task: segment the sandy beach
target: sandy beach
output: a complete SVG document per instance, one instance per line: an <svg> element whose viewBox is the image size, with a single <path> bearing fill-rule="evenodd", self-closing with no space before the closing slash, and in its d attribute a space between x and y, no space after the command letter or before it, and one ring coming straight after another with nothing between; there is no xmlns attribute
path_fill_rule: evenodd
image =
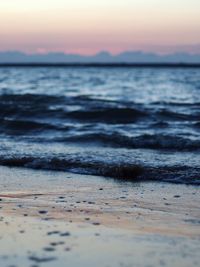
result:
<svg viewBox="0 0 200 267"><path fill-rule="evenodd" d="M199 266L200 232L199 189L195 186L178 185L166 183L139 183L121 182L101 177L82 175L60 172L37 171L27 169L0 167L0 183L1 187L0 198L0 266L4 267L11 266L15 267L36 266L156 266Z"/></svg>

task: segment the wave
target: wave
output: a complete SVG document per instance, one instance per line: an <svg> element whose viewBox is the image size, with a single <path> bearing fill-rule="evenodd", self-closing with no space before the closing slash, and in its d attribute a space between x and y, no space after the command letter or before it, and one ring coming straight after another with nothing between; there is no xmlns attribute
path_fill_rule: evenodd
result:
<svg viewBox="0 0 200 267"><path fill-rule="evenodd" d="M163 121L159 121L154 123L153 124L152 122L151 127L156 128L165 128L169 127L169 123Z"/></svg>
<svg viewBox="0 0 200 267"><path fill-rule="evenodd" d="M54 110L51 110L50 107L52 105L56 105L64 103L61 97L50 96L40 95L27 94L19 95L9 95L5 94L7 95L1 95L0 98L0 117L3 118L15 118L13 119L19 118L17 119L26 118L36 118L40 117L45 118L52 117L50 116L54 115Z"/></svg>
<svg viewBox="0 0 200 267"><path fill-rule="evenodd" d="M37 144L40 143L45 143L49 145L58 143L62 143L67 145L93 146L98 148L107 147L113 148L138 149L145 149L158 150L191 152L200 150L200 141L182 137L169 135L157 134L144 134L137 136L130 137L119 133L100 133L102 132L88 133L76 134L72 135L70 126L61 127L48 124L42 124L34 122L20 121L7 122L3 130L2 127L3 123L0 128L0 133L2 133L13 136L19 136L23 135L23 139L25 142L29 142ZM62 131L64 136L54 136L54 134L38 135L42 132L47 131L57 131L55 130ZM16 141L19 139L15 139Z"/></svg>
<svg viewBox="0 0 200 267"><path fill-rule="evenodd" d="M199 129L200 129L200 122L197 122L192 125L196 128Z"/></svg>
<svg viewBox="0 0 200 267"><path fill-rule="evenodd" d="M185 104L189 113L184 113L179 110L178 105L176 111L174 108L173 103L166 106L161 104L160 102L146 105L134 103L133 101L127 102L112 101L107 99L97 99L87 96L80 95L78 96L58 96L39 94L5 94L0 96L0 117L3 118L7 117L16 119L27 118L54 119L79 121L83 123L91 122L92 123L96 122L110 124L126 124L149 120L154 122L157 121L199 121L200 117L199 108L195 109L191 109L191 105L189 106ZM193 107L199 107L197 102Z"/></svg>
<svg viewBox="0 0 200 267"><path fill-rule="evenodd" d="M57 130L61 131L65 130L66 131L70 128L66 127L58 126L46 123L41 122L43 123L33 121L23 120L17 120L4 119L0 120L0 132L4 132L3 133L15 135L16 134L26 134L26 135L30 132L37 132L49 130Z"/></svg>
<svg viewBox="0 0 200 267"><path fill-rule="evenodd" d="M62 96L58 96L42 94L32 94L27 93L23 94L4 94L0 95L0 103L12 103L27 104L31 102L32 103L37 103L35 104L42 103L40 104L63 102L63 98Z"/></svg>
<svg viewBox="0 0 200 267"><path fill-rule="evenodd" d="M91 122L119 123L130 123L134 122L140 118L148 115L143 111L138 108L115 106L119 104L109 101L95 100L88 97L79 96L73 97L65 97L42 95L25 94L23 95L0 95L0 111L1 117L22 118L56 118L80 121Z"/></svg>
<svg viewBox="0 0 200 267"><path fill-rule="evenodd" d="M176 136L164 135L159 134L153 135L146 134L134 137L130 137L116 133L111 134L97 133L92 133L90 134L84 134L67 137L61 138L56 138L51 141L62 142L89 143L99 144L104 146L108 146L121 148L136 149L142 148L143 149L166 149L182 151L189 151L196 150L200 149L200 141Z"/></svg>
<svg viewBox="0 0 200 267"><path fill-rule="evenodd" d="M171 120L184 121L192 121L199 120L200 118L200 113L198 112L194 112L189 114L181 113L177 112L179 111L174 112L169 110L160 110L162 111L158 111L155 115L157 115L155 116L161 119Z"/></svg>
<svg viewBox="0 0 200 267"><path fill-rule="evenodd" d="M38 94L36 94L26 93L24 94L1 94L0 97L0 103L11 104L17 103L20 104L29 104L27 105L42 104L44 105L49 104L69 104L67 105L79 104L85 106L89 103L94 107L98 105L99 106L105 106L122 105L126 106L130 103L128 102L113 100L96 98L86 95L69 96L61 95Z"/></svg>
<svg viewBox="0 0 200 267"><path fill-rule="evenodd" d="M152 105L161 106L173 106L188 107L200 107L200 102L182 102L170 101L172 102L168 101L156 101L152 102Z"/></svg>
<svg viewBox="0 0 200 267"><path fill-rule="evenodd" d="M91 161L81 161L77 159L68 159L56 157L48 158L44 157L20 156L16 156L6 157L0 156L0 165L8 166L13 167L23 167L35 169L45 170L64 171L68 171L76 173L92 175L101 176L112 178L124 181L130 181L134 182L143 181L159 181L175 183L179 183L200 185L200 168L196 168L185 166L163 166L155 167L141 164L115 163Z"/></svg>
<svg viewBox="0 0 200 267"><path fill-rule="evenodd" d="M142 117L145 117L146 113L136 109L130 108L103 108L105 109L82 111L75 111L68 114L69 117L80 121L87 121L113 123L132 123Z"/></svg>

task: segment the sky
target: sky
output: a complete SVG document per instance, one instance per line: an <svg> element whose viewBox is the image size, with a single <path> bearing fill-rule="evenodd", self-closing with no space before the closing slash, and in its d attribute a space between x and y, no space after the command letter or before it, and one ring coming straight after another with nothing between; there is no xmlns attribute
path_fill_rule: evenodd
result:
<svg viewBox="0 0 200 267"><path fill-rule="evenodd" d="M177 51L200 52L200 0L0 0L0 51L15 50L31 53L37 52L42 53L53 51L71 53L92 54L105 50L115 54L127 50L139 50L165 53Z"/></svg>

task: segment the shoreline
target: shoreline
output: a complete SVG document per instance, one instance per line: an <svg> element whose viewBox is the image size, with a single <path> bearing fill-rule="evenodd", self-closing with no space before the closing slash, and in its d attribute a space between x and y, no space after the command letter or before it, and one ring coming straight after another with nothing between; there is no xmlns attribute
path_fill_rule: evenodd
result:
<svg viewBox="0 0 200 267"><path fill-rule="evenodd" d="M15 262L15 266L42 266L65 266L67 260L70 266L175 266L198 266L199 261L200 237L199 228L200 220L198 186L152 182L146 182L136 183L115 181L101 177L73 174L64 172L41 171L19 168L0 167L0 182L1 186L0 199L0 263L2 267L9 266Z"/></svg>

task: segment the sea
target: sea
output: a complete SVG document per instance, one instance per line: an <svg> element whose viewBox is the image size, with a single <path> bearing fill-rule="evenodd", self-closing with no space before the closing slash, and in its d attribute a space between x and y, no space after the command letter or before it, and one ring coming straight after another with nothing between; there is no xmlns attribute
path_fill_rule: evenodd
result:
<svg viewBox="0 0 200 267"><path fill-rule="evenodd" d="M106 177L118 181L138 182L151 181L189 184L200 185L200 68L179 67L175 68L167 67L163 68L145 67L67 66L35 67L19 66L0 67L0 165L45 170L69 172Z"/></svg>

